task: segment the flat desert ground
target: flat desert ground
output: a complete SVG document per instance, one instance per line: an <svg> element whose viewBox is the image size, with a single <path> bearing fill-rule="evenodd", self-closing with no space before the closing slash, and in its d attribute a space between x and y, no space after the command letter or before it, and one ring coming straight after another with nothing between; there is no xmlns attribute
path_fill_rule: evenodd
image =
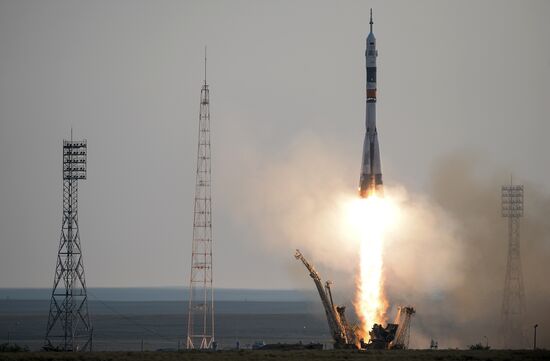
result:
<svg viewBox="0 0 550 361"><path fill-rule="evenodd" d="M73 360L86 361L99 360L103 361L128 360L144 361L148 360L157 361L172 361L193 360L202 361L221 360L228 361L237 360L241 361L252 360L363 360L393 361L410 360L432 360L436 361L453 360L485 360L490 361L550 360L550 351L543 350L531 351L524 350L514 351L497 350L481 351L451 350L410 350L376 351L329 350L323 351L262 351L242 350L240 351L193 352L184 351L180 352L101 352L79 353L54 353L40 352L18 353L0 353L0 360L12 361L30 361Z"/></svg>

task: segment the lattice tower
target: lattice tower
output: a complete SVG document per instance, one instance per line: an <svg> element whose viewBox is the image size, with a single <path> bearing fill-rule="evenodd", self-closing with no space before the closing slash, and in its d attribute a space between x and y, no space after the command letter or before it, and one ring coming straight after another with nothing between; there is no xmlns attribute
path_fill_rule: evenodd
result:
<svg viewBox="0 0 550 361"><path fill-rule="evenodd" d="M524 200L523 195L524 190L522 185L513 185L512 183L508 186L502 186L501 192L502 202L502 216L508 219L508 252L501 312L501 326L502 346L505 348L521 348L526 347L527 343L523 320L525 315L525 297L520 252L520 219L523 215Z"/></svg>
<svg viewBox="0 0 550 361"><path fill-rule="evenodd" d="M205 72L204 83L201 90L196 178L194 209L191 271L189 289L187 349L209 349L213 346L214 338L214 303L212 257L212 218L211 195L211 161L210 130L209 87L206 81L206 55L205 58Z"/></svg>
<svg viewBox="0 0 550 361"><path fill-rule="evenodd" d="M78 221L78 181L86 179L86 172L87 144L86 140L73 142L71 133L71 140L63 140L63 210L62 227L59 245L46 334L44 349L66 351L89 351L92 347L92 338L93 330L88 309L86 284Z"/></svg>

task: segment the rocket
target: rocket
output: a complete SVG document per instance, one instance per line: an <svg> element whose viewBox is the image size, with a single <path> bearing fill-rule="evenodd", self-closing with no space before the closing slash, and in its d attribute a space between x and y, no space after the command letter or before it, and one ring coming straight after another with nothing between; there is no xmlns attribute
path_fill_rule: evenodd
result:
<svg viewBox="0 0 550 361"><path fill-rule="evenodd" d="M370 11L370 32L366 40L366 50L365 54L366 60L366 132L363 145L363 150L359 189L359 197L366 198L374 194L383 195L383 188L379 145L376 124L376 101L377 97L376 76L377 71L376 60L378 53L376 49L376 40L373 31L373 27L372 8Z"/></svg>

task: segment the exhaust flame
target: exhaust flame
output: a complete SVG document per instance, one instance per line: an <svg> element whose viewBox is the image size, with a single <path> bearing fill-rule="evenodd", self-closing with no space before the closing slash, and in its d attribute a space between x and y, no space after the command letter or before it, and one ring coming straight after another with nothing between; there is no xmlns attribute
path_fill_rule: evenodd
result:
<svg viewBox="0 0 550 361"><path fill-rule="evenodd" d="M349 218L353 225L357 236L360 240L360 268L356 286L357 292L354 305L361 322L360 334L366 340L374 323L382 324L385 320L388 304L383 293L383 256L384 234L391 218L391 208L388 199L373 195L366 198L356 199L351 202L349 210Z"/></svg>

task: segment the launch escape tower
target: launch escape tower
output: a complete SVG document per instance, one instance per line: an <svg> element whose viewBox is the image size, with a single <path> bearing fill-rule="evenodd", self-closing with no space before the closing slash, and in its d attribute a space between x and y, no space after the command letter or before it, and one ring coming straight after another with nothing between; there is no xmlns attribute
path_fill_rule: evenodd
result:
<svg viewBox="0 0 550 361"><path fill-rule="evenodd" d="M93 330L88 311L86 284L78 223L78 180L86 179L86 169L87 147L86 140L78 141L73 141L71 132L71 140L63 140L63 213L62 226L50 306L44 349L48 350L71 351L89 351L92 347L92 336Z"/></svg>
<svg viewBox="0 0 550 361"><path fill-rule="evenodd" d="M206 50L205 52L205 66L204 83L201 90L200 105L197 164L194 210L191 270L190 276L188 316L188 330L186 346L189 349L210 349L214 340L214 309L212 263L211 177L210 119L209 102L209 87L206 81Z"/></svg>
<svg viewBox="0 0 550 361"><path fill-rule="evenodd" d="M523 319L525 315L525 300L520 253L520 219L523 215L523 207L524 203L523 192L523 185L515 185L511 182L510 186L502 186L501 192L502 202L502 216L508 218L508 253L502 304L501 315L501 335L504 348L522 348L526 346L526 340L523 328Z"/></svg>

